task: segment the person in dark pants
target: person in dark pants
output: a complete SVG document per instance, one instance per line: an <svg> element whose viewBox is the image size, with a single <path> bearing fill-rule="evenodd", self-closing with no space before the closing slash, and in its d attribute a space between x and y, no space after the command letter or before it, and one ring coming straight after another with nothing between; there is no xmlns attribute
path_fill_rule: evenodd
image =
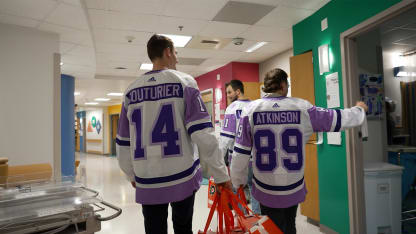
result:
<svg viewBox="0 0 416 234"><path fill-rule="evenodd" d="M288 91L287 73L280 69L273 69L265 75L263 91L268 94L261 99L252 102L243 109L237 130L231 164L231 177L233 186L237 188L247 184L247 174L250 157L253 157L253 176L252 195L261 203L261 213L268 216L286 234L296 234L296 213L298 204L304 201L306 196L306 187L304 179L305 145L313 132L337 132L361 125L366 117L367 106L362 102L357 102L356 106L348 109L338 110L316 107L304 99L287 97Z"/></svg>
<svg viewBox="0 0 416 234"><path fill-rule="evenodd" d="M296 225L292 225L295 224L298 205L295 205L291 207L287 208L271 208L260 204L261 214L263 215L267 215L285 234L288 233L296 233Z"/></svg>
<svg viewBox="0 0 416 234"><path fill-rule="evenodd" d="M173 228L175 233L186 234L192 234L192 224L193 210L195 197L195 193L189 197L182 201L176 202L171 203L172 210L172 214ZM168 233L167 227L168 209L168 204L159 204L157 205L142 205L142 212L146 220L145 225L145 229L146 233Z"/></svg>
<svg viewBox="0 0 416 234"><path fill-rule="evenodd" d="M172 205L172 219L175 233L180 234L192 233L192 221L195 193L199 189L202 179L201 161L206 166L209 175L214 177L215 184L231 189L230 179L214 131L211 118L203 102L195 79L189 75L176 70L177 59L176 50L172 41L165 36L154 34L147 43L148 55L153 64L153 70L144 74L130 84L124 94L116 140L117 156L120 167L136 191L136 202L142 205L146 234L168 234L167 228L168 206Z"/></svg>

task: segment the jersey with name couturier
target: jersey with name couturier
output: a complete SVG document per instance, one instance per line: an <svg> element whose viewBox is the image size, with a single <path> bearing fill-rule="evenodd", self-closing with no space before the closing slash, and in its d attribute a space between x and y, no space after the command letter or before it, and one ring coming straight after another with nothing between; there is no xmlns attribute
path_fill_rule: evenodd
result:
<svg viewBox="0 0 416 234"><path fill-rule="evenodd" d="M143 204L161 204L183 200L191 195L199 188L202 177L201 173L200 160L204 160L208 165L209 173L219 183L229 180L226 168L221 155L213 129L211 119L203 102L196 81L189 75L175 70L165 69L167 70L152 71L143 75L130 85L125 92L120 117L117 138L117 154L120 166L130 181L136 181L136 202Z"/></svg>
<svg viewBox="0 0 416 234"><path fill-rule="evenodd" d="M250 154L253 158L253 186L252 190L253 196L262 204L274 208L287 208L304 201L306 193L304 178L305 154L305 145L313 132L337 132L349 128L361 125L365 117L365 111L359 107L353 107L349 109L340 110L320 108L312 105L306 100L273 95L269 95L261 99L252 102L243 110L237 132L231 167L231 176L233 185L237 187L247 182L247 166Z"/></svg>

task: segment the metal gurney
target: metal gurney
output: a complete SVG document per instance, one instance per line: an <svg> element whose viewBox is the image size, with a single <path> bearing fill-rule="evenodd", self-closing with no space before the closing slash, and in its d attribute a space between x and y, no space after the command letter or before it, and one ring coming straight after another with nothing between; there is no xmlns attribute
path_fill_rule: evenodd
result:
<svg viewBox="0 0 416 234"><path fill-rule="evenodd" d="M78 183L70 181L65 182L57 182L41 183L26 185L20 185L16 187L0 187L0 234L46 233L50 234L57 233L74 233L87 234L96 232L101 230L101 221L106 221L115 218L121 214L121 209L100 199L96 191L89 189ZM99 213L105 210L107 207L115 212L111 215L103 218Z"/></svg>

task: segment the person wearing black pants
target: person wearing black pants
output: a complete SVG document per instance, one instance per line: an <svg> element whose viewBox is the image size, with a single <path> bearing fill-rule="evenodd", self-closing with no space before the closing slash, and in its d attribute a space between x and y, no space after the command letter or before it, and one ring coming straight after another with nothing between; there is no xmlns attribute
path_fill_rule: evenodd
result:
<svg viewBox="0 0 416 234"><path fill-rule="evenodd" d="M267 215L279 228L284 234L296 234L296 223L295 223L298 205L296 205L286 208L271 208L260 204L261 210L261 214L263 215Z"/></svg>
<svg viewBox="0 0 416 234"><path fill-rule="evenodd" d="M195 196L195 191L192 195L184 200L170 203L172 210L172 217L174 232L179 234L192 234L192 223L193 211ZM168 233L167 227L168 207L169 203L165 204L149 205L142 205L142 212L144 216L145 229L146 233L159 234L164 234Z"/></svg>

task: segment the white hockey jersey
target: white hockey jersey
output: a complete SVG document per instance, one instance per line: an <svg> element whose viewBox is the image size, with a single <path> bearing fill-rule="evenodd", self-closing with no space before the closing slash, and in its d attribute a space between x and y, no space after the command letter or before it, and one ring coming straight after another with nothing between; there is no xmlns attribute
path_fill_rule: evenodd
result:
<svg viewBox="0 0 416 234"><path fill-rule="evenodd" d="M231 103L227 108L225 112L224 117L223 126L220 133L220 148L224 156L228 150L230 158L232 154L235 140L236 129L239 123L239 121L242 111L242 109L250 103L250 100L237 100Z"/></svg>
<svg viewBox="0 0 416 234"><path fill-rule="evenodd" d="M231 166L231 175L233 186L237 187L247 183L247 167L251 154L253 158L253 179L252 194L261 204L273 208L287 208L304 201L306 192L304 177L305 145L313 132L337 132L349 128L361 125L365 118L365 111L360 107L353 107L349 109L340 110L319 108L302 99L284 97L271 94L263 98L252 102L243 110L238 128Z"/></svg>
<svg viewBox="0 0 416 234"><path fill-rule="evenodd" d="M200 158L208 165L208 174L212 175L217 183L221 183L230 180L214 132L211 119L202 100L195 80L187 74L174 70L159 70L149 72L143 75L129 86L124 94L117 135L117 154L119 165L130 181L136 181L136 202L142 204L163 204L182 200L190 196L194 191L199 189L202 178L200 166ZM194 152L194 142L197 146L198 152Z"/></svg>

